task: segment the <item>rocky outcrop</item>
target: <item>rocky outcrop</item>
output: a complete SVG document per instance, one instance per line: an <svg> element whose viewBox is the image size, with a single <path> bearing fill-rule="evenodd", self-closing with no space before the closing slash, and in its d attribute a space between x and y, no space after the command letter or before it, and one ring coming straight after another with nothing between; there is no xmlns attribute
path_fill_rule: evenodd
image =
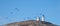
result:
<svg viewBox="0 0 60 26"><path fill-rule="evenodd" d="M43 21L38 21L38 22L35 20L30 20L26 21L18 22L10 23L3 26L57 26L49 22Z"/></svg>

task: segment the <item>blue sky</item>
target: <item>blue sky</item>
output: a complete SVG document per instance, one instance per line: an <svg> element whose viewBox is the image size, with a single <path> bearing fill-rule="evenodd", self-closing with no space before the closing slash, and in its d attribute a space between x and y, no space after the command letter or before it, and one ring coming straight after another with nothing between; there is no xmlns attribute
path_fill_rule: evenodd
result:
<svg viewBox="0 0 60 26"><path fill-rule="evenodd" d="M1 25L4 24L15 22L23 21L28 20L35 20L37 16L40 16L40 20L43 14L45 15L45 21L49 22L60 25L60 0L0 0L0 23Z"/></svg>

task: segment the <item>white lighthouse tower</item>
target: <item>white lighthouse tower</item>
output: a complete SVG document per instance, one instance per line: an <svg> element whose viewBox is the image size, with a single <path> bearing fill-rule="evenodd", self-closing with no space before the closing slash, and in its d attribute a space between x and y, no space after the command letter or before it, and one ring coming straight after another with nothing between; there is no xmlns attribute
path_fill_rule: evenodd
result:
<svg viewBox="0 0 60 26"><path fill-rule="evenodd" d="M43 14L42 19L42 21L45 21L45 18Z"/></svg>
<svg viewBox="0 0 60 26"><path fill-rule="evenodd" d="M40 21L40 17L38 15L36 20L39 21Z"/></svg>
<svg viewBox="0 0 60 26"><path fill-rule="evenodd" d="M40 17L38 15L36 21L36 26L41 26Z"/></svg>

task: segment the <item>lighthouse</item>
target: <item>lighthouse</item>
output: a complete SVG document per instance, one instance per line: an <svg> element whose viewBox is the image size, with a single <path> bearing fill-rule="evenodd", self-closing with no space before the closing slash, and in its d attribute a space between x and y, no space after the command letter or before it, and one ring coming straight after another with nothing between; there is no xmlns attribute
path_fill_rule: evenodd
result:
<svg viewBox="0 0 60 26"><path fill-rule="evenodd" d="M40 17L38 15L36 21L40 21Z"/></svg>
<svg viewBox="0 0 60 26"><path fill-rule="evenodd" d="M43 14L42 19L42 21L45 21L45 18Z"/></svg>
<svg viewBox="0 0 60 26"><path fill-rule="evenodd" d="M40 17L38 15L36 21L36 26L41 26L41 24Z"/></svg>

